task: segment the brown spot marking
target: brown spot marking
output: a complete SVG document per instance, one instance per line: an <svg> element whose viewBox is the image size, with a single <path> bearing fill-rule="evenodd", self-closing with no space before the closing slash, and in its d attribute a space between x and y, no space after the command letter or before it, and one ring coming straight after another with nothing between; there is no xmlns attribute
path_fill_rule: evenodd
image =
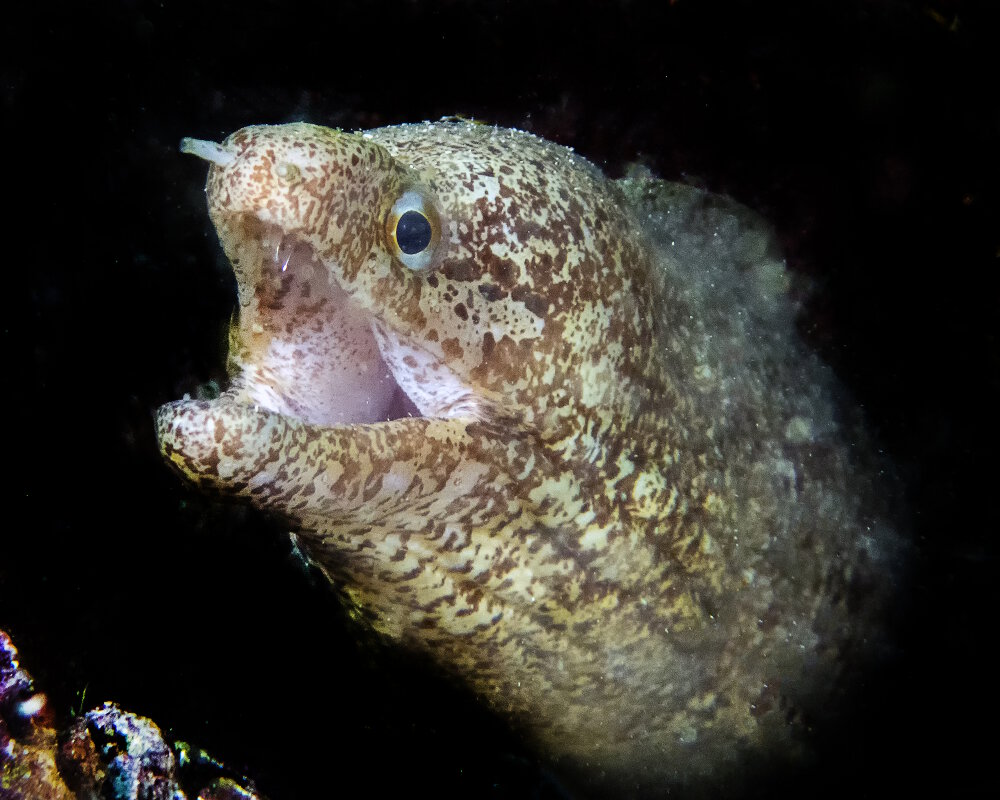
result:
<svg viewBox="0 0 1000 800"><path fill-rule="evenodd" d="M510 336L504 335L494 346L489 366L491 371L507 382L515 382L521 379L523 366L530 358L530 352L524 352Z"/></svg>
<svg viewBox="0 0 1000 800"><path fill-rule="evenodd" d="M539 295L532 293L524 287L518 286L513 289L510 296L515 300L524 304L524 306L536 316L540 318L544 318L548 311L549 303L547 299Z"/></svg>
<svg viewBox="0 0 1000 800"><path fill-rule="evenodd" d="M491 332L487 332L483 338L482 350L484 362L490 359L495 346L495 340Z"/></svg>
<svg viewBox="0 0 1000 800"><path fill-rule="evenodd" d="M463 355L463 350L461 347L457 338L449 338L442 341L441 344L442 349L446 357L450 359L460 359Z"/></svg>
<svg viewBox="0 0 1000 800"><path fill-rule="evenodd" d="M518 237L522 242L526 242L531 239L537 239L541 240L550 238L552 231L548 228L544 227L534 220L526 217L519 219L517 230Z"/></svg>
<svg viewBox="0 0 1000 800"><path fill-rule="evenodd" d="M755 719L759 719L764 716L773 709L780 703L780 689L777 681L772 681L762 688L756 701L750 705L750 713Z"/></svg>
<svg viewBox="0 0 1000 800"><path fill-rule="evenodd" d="M514 264L509 260L497 258L489 249L485 249L481 254L481 259L486 266L489 273L496 283L507 289L512 288L515 284L518 272Z"/></svg>
<svg viewBox="0 0 1000 800"><path fill-rule="evenodd" d="M463 321L468 320L468 313L466 308L464 304L459 303L455 305L454 310L457 316L463 320Z"/></svg>
<svg viewBox="0 0 1000 800"><path fill-rule="evenodd" d="M441 272L449 279L462 282L474 280L480 276L480 270L475 260L470 259L466 259L461 261L454 261L446 263L442 268Z"/></svg>
<svg viewBox="0 0 1000 800"><path fill-rule="evenodd" d="M481 295L488 301L492 302L504 298L508 293L496 285L488 283L482 283L478 288Z"/></svg>

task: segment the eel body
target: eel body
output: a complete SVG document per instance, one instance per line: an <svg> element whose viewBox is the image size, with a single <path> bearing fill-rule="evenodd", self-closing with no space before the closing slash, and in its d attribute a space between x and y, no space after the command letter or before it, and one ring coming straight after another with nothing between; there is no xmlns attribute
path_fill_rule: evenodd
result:
<svg viewBox="0 0 1000 800"><path fill-rule="evenodd" d="M231 385L218 399L174 401L157 412L162 455L187 479L210 492L238 497L290 520L309 555L387 637L428 654L556 759L642 786L721 774L745 760L798 748L813 709L829 701L852 653L866 637L890 569L890 538L853 423L838 423L829 372L797 341L787 275L764 226L740 206L691 188L642 177L614 182L573 152L526 133L458 121L442 121L350 133L302 123L244 128L218 144L186 139L182 148L211 162L207 184L208 209L237 279L240 306L229 333Z"/></svg>

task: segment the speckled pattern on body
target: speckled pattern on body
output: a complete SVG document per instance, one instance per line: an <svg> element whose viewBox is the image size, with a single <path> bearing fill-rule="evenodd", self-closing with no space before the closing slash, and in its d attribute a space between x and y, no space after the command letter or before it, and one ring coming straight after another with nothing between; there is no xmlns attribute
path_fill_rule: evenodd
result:
<svg viewBox="0 0 1000 800"><path fill-rule="evenodd" d="M853 423L837 424L830 374L797 341L786 273L763 224L733 202L642 176L616 183L571 151L528 134L456 120L347 133L306 124L245 128L218 145L188 140L184 148L212 162L207 187L209 210L237 276L240 307L230 335L231 387L216 401L183 400L161 408L157 423L162 454L189 480L212 491L239 496L290 519L309 554L386 636L425 652L527 732L544 752L576 767L641 786L725 773L747 756L797 751L809 711L834 693L848 656L867 635L886 579L892 534L880 518L862 437ZM411 209L422 219L415 244L396 224Z"/></svg>

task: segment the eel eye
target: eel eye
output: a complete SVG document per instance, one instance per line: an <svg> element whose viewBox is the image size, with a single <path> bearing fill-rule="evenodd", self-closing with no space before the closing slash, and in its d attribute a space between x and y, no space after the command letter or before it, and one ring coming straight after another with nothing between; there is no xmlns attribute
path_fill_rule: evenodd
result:
<svg viewBox="0 0 1000 800"><path fill-rule="evenodd" d="M398 220L396 226L396 237L397 245L404 254L413 255L420 253L430 245L432 238L432 229L429 221L421 212L414 210L407 210Z"/></svg>
<svg viewBox="0 0 1000 800"><path fill-rule="evenodd" d="M393 206L387 220L386 228L390 244L398 260L405 266L413 270L421 270L429 265L440 241L440 222L436 212L420 192L411 190L403 193Z"/></svg>

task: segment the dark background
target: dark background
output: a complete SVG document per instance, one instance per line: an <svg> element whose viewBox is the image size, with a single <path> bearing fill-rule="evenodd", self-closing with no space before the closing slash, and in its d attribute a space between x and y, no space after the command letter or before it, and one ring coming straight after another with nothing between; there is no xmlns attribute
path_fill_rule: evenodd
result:
<svg viewBox="0 0 1000 800"><path fill-rule="evenodd" d="M990 655L999 621L991 584L997 565L998 268L1000 264L1000 120L997 4L988 0L825 0L781 2L334 2L318 4L108 3L100 10L44 4L5 13L3 50L4 398L5 523L0 538L0 622L60 714L111 698L254 776L274 800L331 792L361 780L372 795L392 791L474 797L557 796L571 787L555 782L518 739L422 664L358 639L327 592L310 584L275 527L245 509L211 503L187 491L160 463L150 417L155 407L222 375L223 339L235 292L203 208L204 164L176 151L182 135L218 140L244 124L300 120L356 129L456 114L527 129L575 148L614 175L639 158L661 175L730 194L773 220L792 268L816 279L801 327L857 399L901 476L915 557L896 623L899 657L863 685L843 727L819 737L820 763L804 773L778 775L755 791L817 796L996 792L997 668Z"/></svg>

